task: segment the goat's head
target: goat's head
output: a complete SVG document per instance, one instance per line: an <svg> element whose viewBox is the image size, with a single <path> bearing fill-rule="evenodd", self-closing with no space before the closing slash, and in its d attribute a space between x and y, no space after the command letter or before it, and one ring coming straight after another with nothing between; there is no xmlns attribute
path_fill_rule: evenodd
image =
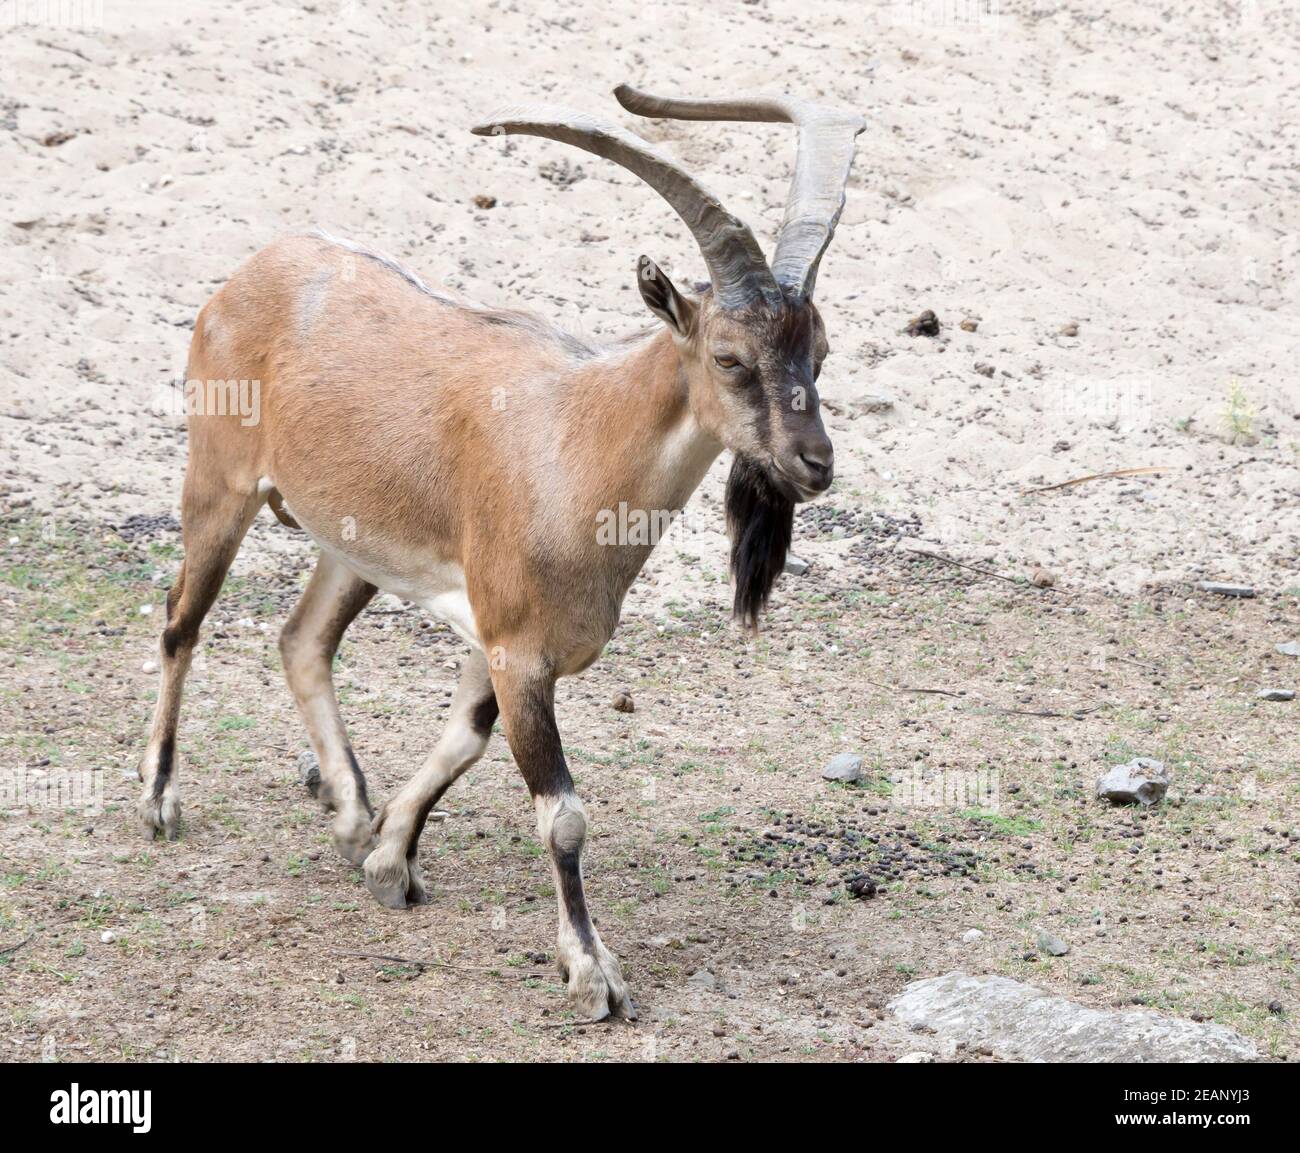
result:
<svg viewBox="0 0 1300 1153"><path fill-rule="evenodd" d="M622 84L614 93L624 108L639 115L694 120L783 121L799 126L799 147L786 212L770 267L751 231L670 158L634 134L581 113L542 104L510 108L474 128L479 135L526 133L563 141L623 165L660 193L688 225L705 259L711 284L699 293L682 292L650 259L641 256L636 270L642 299L671 331L688 388L691 409L701 426L736 455L726 490L738 616L752 627L782 567L791 536L794 504L825 492L833 477L833 448L821 420L816 381L828 349L825 328L812 298L818 267L842 210L856 136L866 126L861 117L785 96L759 96L720 100L685 100L654 97Z"/></svg>

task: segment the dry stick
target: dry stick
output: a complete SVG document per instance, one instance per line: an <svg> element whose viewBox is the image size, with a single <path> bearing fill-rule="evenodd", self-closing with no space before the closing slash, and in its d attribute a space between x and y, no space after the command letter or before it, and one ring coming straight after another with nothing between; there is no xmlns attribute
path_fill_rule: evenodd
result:
<svg viewBox="0 0 1300 1153"><path fill-rule="evenodd" d="M1109 701L1094 706L1063 712L1051 710L1019 710L990 705L959 710L974 715L989 714L1034 716L1039 717L1080 719L1085 716L1111 706ZM939 689L902 686L892 686L868 680L867 683L891 692L938 695L962 699L966 693Z"/></svg>
<svg viewBox="0 0 1300 1153"><path fill-rule="evenodd" d="M1117 470L1087 475L1050 485L1024 490L1023 495L1049 492L1094 480L1142 475L1160 474L1170 469L1152 466Z"/></svg>
<svg viewBox="0 0 1300 1153"><path fill-rule="evenodd" d="M1091 714L1112 706L1110 702L1103 702L1088 708L1064 712L1049 710L1027 710L1011 709L995 706L963 710L975 715L984 714L1013 715L1052 718L1071 719L1080 719Z"/></svg>
<svg viewBox="0 0 1300 1153"><path fill-rule="evenodd" d="M17 951L34 939L34 933L23 940L8 946L0 947L0 956L4 956Z"/></svg>
<svg viewBox="0 0 1300 1153"><path fill-rule="evenodd" d="M503 972L499 967L477 966L460 966L436 960L411 958L368 952L331 949L335 955L377 960L425 968L438 968L469 975L478 975L507 980L523 980L553 976L550 972L528 971Z"/></svg>
<svg viewBox="0 0 1300 1153"><path fill-rule="evenodd" d="M942 689L901 686L892 686L868 680L868 683L891 692L941 695L952 697L961 697L966 694Z"/></svg>
<svg viewBox="0 0 1300 1153"><path fill-rule="evenodd" d="M924 551L918 551L910 555L936 560L1010 583L1019 588L1033 588L1040 592L1055 591L1049 587L1041 587L1019 579L1011 577L983 568L958 561L939 553Z"/></svg>

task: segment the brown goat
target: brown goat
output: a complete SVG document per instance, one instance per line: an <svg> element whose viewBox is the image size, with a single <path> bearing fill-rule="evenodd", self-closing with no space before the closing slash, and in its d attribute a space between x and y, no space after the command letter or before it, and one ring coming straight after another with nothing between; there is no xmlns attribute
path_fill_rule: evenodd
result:
<svg viewBox="0 0 1300 1153"><path fill-rule="evenodd" d="M491 311L438 293L390 259L320 233L280 240L250 258L198 314L186 379L204 397L203 382L252 381L260 389L258 419L192 401L182 516L185 559L167 601L160 694L142 769L141 819L148 835L178 833L176 733L182 688L200 626L254 517L266 502L283 522L300 525L322 549L316 569L280 640L285 672L320 764L319 798L334 815L334 840L380 901L395 908L427 899L416 848L430 810L454 780L481 756L497 713L532 796L555 878L559 911L558 962L578 1011L591 1018L634 1011L618 963L601 941L585 908L580 858L588 824L565 762L553 709L554 682L593 663L617 626L622 601L653 543L609 543L596 529L610 509L681 510L722 448L736 454L726 492L737 615L752 626L785 560L795 504L829 487L834 463L814 384L828 346L812 295L817 267L839 215L861 118L781 96L709 101L659 100L623 86L615 94L630 112L676 118L787 121L799 125L800 147L785 223L770 268L750 231L668 158L626 130L560 108L511 108L474 130L480 134L529 133L564 141L623 164L662 194L691 228L710 272L710 288L684 294L645 256L637 263L640 294L664 326L648 336L608 347L591 347L526 314ZM379 588L408 599L450 625L471 646L445 730L424 767L374 816L338 707L330 667L343 633Z"/></svg>

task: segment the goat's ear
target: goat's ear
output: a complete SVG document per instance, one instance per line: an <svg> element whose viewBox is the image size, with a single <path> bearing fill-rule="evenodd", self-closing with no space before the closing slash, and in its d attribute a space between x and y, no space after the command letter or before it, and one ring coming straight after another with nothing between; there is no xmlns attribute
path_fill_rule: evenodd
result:
<svg viewBox="0 0 1300 1153"><path fill-rule="evenodd" d="M645 304L679 336L688 336L694 324L696 306L680 293L661 269L645 255L638 258L637 267L638 286Z"/></svg>

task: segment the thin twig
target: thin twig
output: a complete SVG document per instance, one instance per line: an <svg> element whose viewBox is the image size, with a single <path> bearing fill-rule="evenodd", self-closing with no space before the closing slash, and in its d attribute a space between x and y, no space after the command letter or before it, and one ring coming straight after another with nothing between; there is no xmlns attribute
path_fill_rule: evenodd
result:
<svg viewBox="0 0 1300 1153"><path fill-rule="evenodd" d="M1010 709L997 706L993 706L963 710L972 714L1016 715L1036 717L1070 719L1079 719L1111 706L1109 702L1105 702L1088 708L1063 712L1051 710L1028 710Z"/></svg>
<svg viewBox="0 0 1300 1153"><path fill-rule="evenodd" d="M0 947L0 956L8 955L17 951L34 939L34 933L23 940L8 946Z"/></svg>
<svg viewBox="0 0 1300 1153"><path fill-rule="evenodd" d="M903 686L892 686L868 680L868 683L891 692L896 692L920 694L940 695L959 698L965 696L965 693L939 689Z"/></svg>
<svg viewBox="0 0 1300 1153"><path fill-rule="evenodd" d="M1064 712L1049 710L1026 710L1006 708L986 703L982 705L958 710L975 715L1016 715L1042 717L1079 719L1090 714L1111 706L1108 701L1096 705ZM936 695L961 699L966 697L966 693L933 688L926 688L902 686L892 686L868 680L867 683L891 692Z"/></svg>
<svg viewBox="0 0 1300 1153"><path fill-rule="evenodd" d="M462 966L436 960L404 957L369 952L334 949L330 951L337 955L384 961L421 968L438 968L470 975L479 975L508 980L523 980L549 977L554 975L548 972L530 971L503 972L499 967L481 966Z"/></svg>
<svg viewBox="0 0 1300 1153"><path fill-rule="evenodd" d="M1052 591L1049 586L1041 587L1020 579L1006 576L988 569L955 560L940 553L918 550L910 555L936 560L1010 583L1019 588L1034 588L1040 591Z"/></svg>
<svg viewBox="0 0 1300 1153"><path fill-rule="evenodd" d="M1025 490L1023 495L1043 493L1057 490L1095 480L1142 475L1160 474L1169 470L1168 468L1153 466L1147 467L1131 468L1091 474L1050 485Z"/></svg>

